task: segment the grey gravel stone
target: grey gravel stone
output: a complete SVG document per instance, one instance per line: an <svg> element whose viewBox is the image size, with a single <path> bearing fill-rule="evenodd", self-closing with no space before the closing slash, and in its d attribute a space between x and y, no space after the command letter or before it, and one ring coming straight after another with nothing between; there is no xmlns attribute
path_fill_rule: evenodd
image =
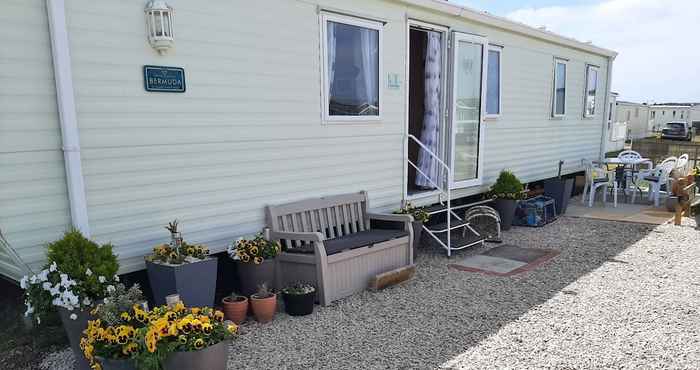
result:
<svg viewBox="0 0 700 370"><path fill-rule="evenodd" d="M696 369L700 367L700 232L694 229L694 221L686 219L682 228L669 225L651 226L564 217L542 228L514 228L504 234L504 242L524 247L557 249L560 255L534 270L507 278L452 270L447 265L479 250L462 251L449 260L437 247L424 248L417 257L417 276L411 281L377 293L363 292L325 307L320 307L310 316L294 318L280 312L272 323L261 325L251 321L243 325L242 334L231 345L229 369L386 369L407 368L483 369L658 368Z"/></svg>

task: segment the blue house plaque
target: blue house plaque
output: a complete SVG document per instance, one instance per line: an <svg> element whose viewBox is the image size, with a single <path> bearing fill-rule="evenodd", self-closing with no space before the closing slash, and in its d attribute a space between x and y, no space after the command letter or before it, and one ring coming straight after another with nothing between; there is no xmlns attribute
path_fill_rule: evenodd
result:
<svg viewBox="0 0 700 370"><path fill-rule="evenodd" d="M144 75L144 85L146 91L159 92L184 92L186 91L184 68L146 65L143 67Z"/></svg>

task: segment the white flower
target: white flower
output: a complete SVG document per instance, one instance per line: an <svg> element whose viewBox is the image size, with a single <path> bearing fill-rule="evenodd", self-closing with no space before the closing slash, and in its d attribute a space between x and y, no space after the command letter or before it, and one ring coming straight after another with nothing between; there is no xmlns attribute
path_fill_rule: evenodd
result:
<svg viewBox="0 0 700 370"><path fill-rule="evenodd" d="M49 270L51 271L49 272L53 272L57 271L57 265L55 261L50 265Z"/></svg>
<svg viewBox="0 0 700 370"><path fill-rule="evenodd" d="M107 292L110 293L114 292L115 291L115 287L112 285L108 285L107 288Z"/></svg>
<svg viewBox="0 0 700 370"><path fill-rule="evenodd" d="M26 290L28 285L27 285L29 278L29 277L25 275L20 281L20 285L22 289Z"/></svg>
<svg viewBox="0 0 700 370"><path fill-rule="evenodd" d="M104 283L106 282L106 278L103 276L99 276L98 279L100 283Z"/></svg>
<svg viewBox="0 0 700 370"><path fill-rule="evenodd" d="M76 320L77 319L77 315L74 313L73 312L70 316L71 321L72 320Z"/></svg>
<svg viewBox="0 0 700 370"><path fill-rule="evenodd" d="M42 270L38 276L38 279L43 282L47 281L48 279L48 277L49 271L45 269L46 270Z"/></svg>
<svg viewBox="0 0 700 370"><path fill-rule="evenodd" d="M24 315L27 317L34 312L34 309L29 302L26 303L27 309Z"/></svg>
<svg viewBox="0 0 700 370"><path fill-rule="evenodd" d="M108 304L109 302L108 298L104 298L103 302L105 303L103 304Z"/></svg>
<svg viewBox="0 0 700 370"><path fill-rule="evenodd" d="M87 297L85 297L83 301L83 305L88 306L92 305L91 304L91 300Z"/></svg>
<svg viewBox="0 0 700 370"><path fill-rule="evenodd" d="M85 273L86 275L87 276L91 276L92 274L92 270L91 272L90 268L87 268Z"/></svg>
<svg viewBox="0 0 700 370"><path fill-rule="evenodd" d="M42 288L47 291L51 291L52 287L51 283L49 282L45 282L42 284Z"/></svg>
<svg viewBox="0 0 700 370"><path fill-rule="evenodd" d="M35 275L31 276L30 281L31 284L35 284L37 281L37 277L38 276Z"/></svg>
<svg viewBox="0 0 700 370"><path fill-rule="evenodd" d="M120 280L119 276L117 275L116 274L113 278L113 279L115 282L119 282Z"/></svg>
<svg viewBox="0 0 700 370"><path fill-rule="evenodd" d="M37 324L41 324L41 321L39 316L36 316Z"/></svg>

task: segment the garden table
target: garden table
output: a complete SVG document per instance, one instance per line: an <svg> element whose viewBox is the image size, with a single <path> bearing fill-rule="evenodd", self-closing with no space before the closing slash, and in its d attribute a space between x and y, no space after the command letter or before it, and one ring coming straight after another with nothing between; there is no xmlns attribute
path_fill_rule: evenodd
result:
<svg viewBox="0 0 700 370"><path fill-rule="evenodd" d="M648 170L653 168L653 161L649 158L625 158L613 157L611 158L604 158L603 163L607 165L612 165L622 167L624 172L623 179L623 185L622 187L624 192L625 202L628 200L627 191L631 183L633 192L639 190L641 199L642 194L642 190L636 182L634 174L639 171L639 166L646 165Z"/></svg>

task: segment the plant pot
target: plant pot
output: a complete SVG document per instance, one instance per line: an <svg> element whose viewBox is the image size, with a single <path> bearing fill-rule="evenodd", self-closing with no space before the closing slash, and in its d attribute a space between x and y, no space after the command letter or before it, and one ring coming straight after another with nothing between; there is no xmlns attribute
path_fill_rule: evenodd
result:
<svg viewBox="0 0 700 370"><path fill-rule="evenodd" d="M515 211L518 201L510 199L496 199L494 202L494 207L498 212L500 216L501 220L501 230L509 230L511 227L513 222Z"/></svg>
<svg viewBox="0 0 700 370"><path fill-rule="evenodd" d="M223 310L226 319L232 321L237 324L239 324L245 321L247 314L249 302L247 298L243 296L237 296L242 300L231 300L231 297L224 297L222 300Z"/></svg>
<svg viewBox="0 0 700 370"><path fill-rule="evenodd" d="M544 195L553 198L555 201L555 206L557 215L565 214L573 190L574 182L574 178L566 179L552 178L544 181Z"/></svg>
<svg viewBox="0 0 700 370"><path fill-rule="evenodd" d="M202 349L197 351L179 352L170 353L164 362L163 370L226 370L228 357L229 341L223 341L219 343Z"/></svg>
<svg viewBox="0 0 700 370"><path fill-rule="evenodd" d="M95 357L100 364L103 370L138 370L135 364L132 360L120 359L110 359L99 357Z"/></svg>
<svg viewBox="0 0 700 370"><path fill-rule="evenodd" d="M413 237L413 241L414 259L416 256L416 252L418 247L419 247L421 239L423 227L423 222L421 221L413 221L412 224Z"/></svg>
<svg viewBox="0 0 700 370"><path fill-rule="evenodd" d="M294 316L302 316L311 314L313 311L315 299L316 291L304 294L283 294L283 299L285 306L285 310L289 315Z"/></svg>
<svg viewBox="0 0 700 370"><path fill-rule="evenodd" d="M666 200L666 207L669 212L675 212L675 208L679 203L679 198L676 196L669 196Z"/></svg>
<svg viewBox="0 0 700 370"><path fill-rule="evenodd" d="M250 300L253 313L257 321L261 323L266 323L272 321L277 307L276 294L272 294L272 296L264 298L256 298L254 293Z"/></svg>
<svg viewBox="0 0 700 370"><path fill-rule="evenodd" d="M252 262L245 263L241 261L237 261L237 272L240 285L240 293L245 296L248 297L257 292L259 285L266 283L269 288L274 288L275 278L275 259L268 259L257 265Z"/></svg>
<svg viewBox="0 0 700 370"><path fill-rule="evenodd" d="M696 229L700 229L700 212L699 212L697 213L696 213L694 217L696 222Z"/></svg>
<svg viewBox="0 0 700 370"><path fill-rule="evenodd" d="M217 271L217 259L213 258L208 258L201 261L178 265L174 265L155 263L148 261L146 262L150 284L156 305L162 305L166 304L165 297L172 294L178 294L185 305L192 307L213 307L215 294Z"/></svg>
<svg viewBox="0 0 700 370"><path fill-rule="evenodd" d="M61 307L56 307L69 341L76 363L76 369L81 370L90 370L91 368L80 347L80 341L83 332L87 327L87 322L93 317L87 312L78 310L70 311ZM76 314L77 316L76 320L69 319L71 314Z"/></svg>

